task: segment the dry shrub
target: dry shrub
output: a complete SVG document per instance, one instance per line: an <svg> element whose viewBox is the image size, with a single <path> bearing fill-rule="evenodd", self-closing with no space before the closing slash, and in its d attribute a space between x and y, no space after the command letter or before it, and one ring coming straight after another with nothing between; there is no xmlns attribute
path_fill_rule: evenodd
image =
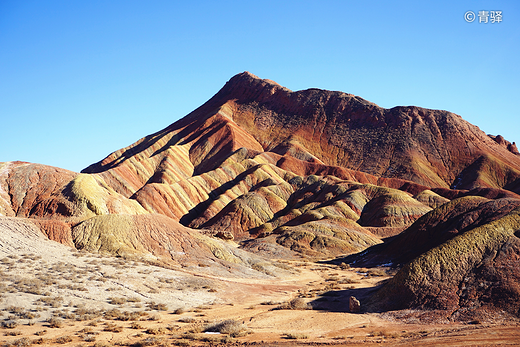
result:
<svg viewBox="0 0 520 347"><path fill-rule="evenodd" d="M84 341L87 342L95 342L96 338L95 334L86 334L83 338Z"/></svg>
<svg viewBox="0 0 520 347"><path fill-rule="evenodd" d="M183 339L190 340L198 340L198 335L197 337L196 333L188 332L186 332L182 335Z"/></svg>
<svg viewBox="0 0 520 347"><path fill-rule="evenodd" d="M123 331L124 328L121 326L111 323L106 323L106 324L103 330L105 331L118 333Z"/></svg>
<svg viewBox="0 0 520 347"><path fill-rule="evenodd" d="M7 311L14 314L19 315L25 312L25 308L16 306L10 306L6 308Z"/></svg>
<svg viewBox="0 0 520 347"><path fill-rule="evenodd" d="M50 297L46 296L48 297L39 298L36 302L40 302L48 306L50 306L54 308L56 308L60 307L63 301L63 297Z"/></svg>
<svg viewBox="0 0 520 347"><path fill-rule="evenodd" d="M18 292L23 292L32 294L41 295L43 292L42 286L46 285L41 281L38 279L33 278L31 279L24 278L20 278L15 280L13 284L11 285L12 289L14 289Z"/></svg>
<svg viewBox="0 0 520 347"><path fill-rule="evenodd" d="M287 333L283 335L285 335L285 338L290 339L307 339L308 337L308 335L307 334L299 333Z"/></svg>
<svg viewBox="0 0 520 347"><path fill-rule="evenodd" d="M85 287L81 285L70 285L69 284L68 289L72 290L81 291L87 291L89 290Z"/></svg>
<svg viewBox="0 0 520 347"><path fill-rule="evenodd" d="M287 264L283 263L279 261L275 262L274 261L273 265L282 269L292 271L290 270L294 271L295 269Z"/></svg>
<svg viewBox="0 0 520 347"><path fill-rule="evenodd" d="M18 316L22 319L32 319L40 317L40 315L29 311L26 311L22 313Z"/></svg>
<svg viewBox="0 0 520 347"><path fill-rule="evenodd" d="M17 321L13 319L10 319L2 322L2 327L4 328L13 329L18 326L18 322Z"/></svg>
<svg viewBox="0 0 520 347"><path fill-rule="evenodd" d="M155 321L159 321L160 319L160 315L156 314L152 315L151 314L148 318L148 320Z"/></svg>
<svg viewBox="0 0 520 347"><path fill-rule="evenodd" d="M47 333L47 330L40 330L42 331L38 331L34 333L34 335L39 336L41 336Z"/></svg>
<svg viewBox="0 0 520 347"><path fill-rule="evenodd" d="M62 328L64 325L64 323L62 319L56 317L52 317L48 319L47 322L51 328Z"/></svg>
<svg viewBox="0 0 520 347"><path fill-rule="evenodd" d="M163 327L159 327L157 328L149 328L145 331L147 334L154 335L161 335L166 333L168 331Z"/></svg>
<svg viewBox="0 0 520 347"><path fill-rule="evenodd" d="M229 319L220 322L208 325L204 330L206 332L218 332L223 334L227 334L234 337L241 336L247 334L247 326L240 322L233 319Z"/></svg>
<svg viewBox="0 0 520 347"><path fill-rule="evenodd" d="M366 272L368 277L380 277L387 276L387 274L385 270L381 268L371 268L373 269L368 269Z"/></svg>
<svg viewBox="0 0 520 347"><path fill-rule="evenodd" d="M204 327L202 323L198 322L200 323L195 323L190 325L188 328L186 333L191 334L196 334L201 333L204 331Z"/></svg>
<svg viewBox="0 0 520 347"><path fill-rule="evenodd" d="M63 344L68 343L73 341L73 338L71 336L65 335L67 336L63 336L56 339L56 343Z"/></svg>
<svg viewBox="0 0 520 347"><path fill-rule="evenodd" d="M164 339L163 338L155 337L148 337L144 339L140 341L139 341L132 345L134 347L139 347L150 346L161 345L164 343Z"/></svg>
<svg viewBox="0 0 520 347"><path fill-rule="evenodd" d="M118 319L123 316L124 316L124 313L121 311L117 309L112 309L110 310L109 310L104 313L104 318L106 319L110 319L114 320Z"/></svg>
<svg viewBox="0 0 520 347"><path fill-rule="evenodd" d="M173 314L181 314L187 311L186 310L184 307L181 307L176 309L173 312Z"/></svg>
<svg viewBox="0 0 520 347"><path fill-rule="evenodd" d="M147 307L152 310L162 311L166 311L167 309L167 305L165 304L160 303L156 303L152 301L147 303Z"/></svg>
<svg viewBox="0 0 520 347"><path fill-rule="evenodd" d="M350 278L346 277L347 278L344 278L339 281L338 280L338 284L348 284L359 283L359 282Z"/></svg>
<svg viewBox="0 0 520 347"><path fill-rule="evenodd" d="M122 305L126 303L127 301L127 299L122 297L109 297L108 300L109 303L113 305Z"/></svg>
<svg viewBox="0 0 520 347"><path fill-rule="evenodd" d="M289 301L290 302L283 303L275 309L297 310L305 310L310 309L310 306L301 298L295 298Z"/></svg>
<svg viewBox="0 0 520 347"><path fill-rule="evenodd" d="M340 284L332 283L327 285L324 288L325 291L329 291L340 290L341 288Z"/></svg>
<svg viewBox="0 0 520 347"><path fill-rule="evenodd" d="M103 316L103 311L99 310L91 309L79 308L74 311L75 316L76 315L75 319L78 321L82 321L89 320L100 317L102 314Z"/></svg>
<svg viewBox="0 0 520 347"><path fill-rule="evenodd" d="M270 276L273 276L273 274L265 267L271 264L265 263L255 263L251 265L251 267L252 269Z"/></svg>
<svg viewBox="0 0 520 347"><path fill-rule="evenodd" d="M18 331L8 331L10 332L6 332L5 335L6 336L18 336L22 334L22 332Z"/></svg>
<svg viewBox="0 0 520 347"><path fill-rule="evenodd" d="M278 305L282 304L280 302L270 301L264 301L266 302L262 302L261 305Z"/></svg>
<svg viewBox="0 0 520 347"><path fill-rule="evenodd" d="M350 265L346 263L342 262L339 266L342 270L345 270L350 268Z"/></svg>
<svg viewBox="0 0 520 347"><path fill-rule="evenodd" d="M347 337L343 335L339 335L341 336L332 337L332 340L343 340L347 339Z"/></svg>
<svg viewBox="0 0 520 347"><path fill-rule="evenodd" d="M137 322L132 322L130 326L130 328L135 329L143 329L143 327Z"/></svg>
<svg viewBox="0 0 520 347"><path fill-rule="evenodd" d="M53 313L54 316L60 317L64 319L75 319L76 317L76 315L75 314L70 312L67 310L58 310Z"/></svg>
<svg viewBox="0 0 520 347"><path fill-rule="evenodd" d="M33 343L33 341L26 337L24 337L17 340L5 343L3 346L8 347L27 347L32 345Z"/></svg>
<svg viewBox="0 0 520 347"><path fill-rule="evenodd" d="M101 322L99 319L97 320L92 320L91 322L87 323L89 327L90 326L97 326L97 324Z"/></svg>
<svg viewBox="0 0 520 347"><path fill-rule="evenodd" d="M180 320L177 321L184 323L194 323L198 320L193 317L189 316L187 317L183 317L178 319Z"/></svg>
<svg viewBox="0 0 520 347"><path fill-rule="evenodd" d="M86 327L81 330L77 332L81 334L86 334L93 333L93 331L91 327Z"/></svg>

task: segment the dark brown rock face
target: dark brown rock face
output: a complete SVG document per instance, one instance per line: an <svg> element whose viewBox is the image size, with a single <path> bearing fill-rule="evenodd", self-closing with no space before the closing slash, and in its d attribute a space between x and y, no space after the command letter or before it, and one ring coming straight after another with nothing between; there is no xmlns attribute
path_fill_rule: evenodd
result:
<svg viewBox="0 0 520 347"><path fill-rule="evenodd" d="M514 154L520 154L516 145L515 142L512 143L504 139L503 136L499 135L495 136L491 135L487 135L500 145L504 147L508 150Z"/></svg>

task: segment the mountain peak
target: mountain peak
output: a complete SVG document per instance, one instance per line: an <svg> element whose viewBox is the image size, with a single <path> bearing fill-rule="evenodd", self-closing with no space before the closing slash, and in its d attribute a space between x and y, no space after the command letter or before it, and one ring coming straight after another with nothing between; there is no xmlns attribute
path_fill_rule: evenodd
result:
<svg viewBox="0 0 520 347"><path fill-rule="evenodd" d="M269 79L262 79L255 75L247 71L245 71L232 77L214 97L219 100L223 98L258 100L263 100L271 96L277 92L283 91L284 92L291 92L290 90Z"/></svg>
<svg viewBox="0 0 520 347"><path fill-rule="evenodd" d="M233 83L241 81L242 82L247 81L251 82L264 83L276 86L283 88L283 87L276 82L269 79L263 79L255 75L248 71L244 71L244 72L237 74L230 79L228 83Z"/></svg>

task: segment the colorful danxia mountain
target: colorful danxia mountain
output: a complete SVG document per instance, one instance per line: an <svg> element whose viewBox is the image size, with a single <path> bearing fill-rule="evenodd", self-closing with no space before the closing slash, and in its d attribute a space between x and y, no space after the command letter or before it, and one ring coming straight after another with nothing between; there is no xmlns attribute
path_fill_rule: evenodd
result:
<svg viewBox="0 0 520 347"><path fill-rule="evenodd" d="M242 266L268 271L275 259L302 257L314 260L362 264L367 267L385 264L396 268L395 276L377 288L363 304L363 309L378 311L416 308L466 317L475 317L484 312L504 312L520 317L520 155L515 144L499 136L488 135L456 114L446 111L407 106L386 109L352 94L316 89L293 91L245 71L233 77L208 101L188 115L165 128L109 155L78 173L44 165L17 161L0 163L0 233L16 233L21 227L39 231L44 237L76 249L119 256L139 255L165 264L187 266L209 264L230 268Z"/></svg>

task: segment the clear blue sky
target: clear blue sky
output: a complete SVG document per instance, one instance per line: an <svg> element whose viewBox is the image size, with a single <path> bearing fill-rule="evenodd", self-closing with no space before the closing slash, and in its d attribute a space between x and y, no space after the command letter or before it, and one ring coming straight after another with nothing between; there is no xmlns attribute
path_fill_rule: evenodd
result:
<svg viewBox="0 0 520 347"><path fill-rule="evenodd" d="M276 1L109 1L0 0L0 161L18 160L41 163L78 171L109 154L169 125L199 106L213 95L235 74L247 70L263 78L271 79L293 90L319 88L353 93L386 108L400 105L413 105L455 112L487 133L502 134L507 140L520 142L520 116L518 102L520 95L520 1ZM466 23L464 12L502 11L502 23Z"/></svg>

